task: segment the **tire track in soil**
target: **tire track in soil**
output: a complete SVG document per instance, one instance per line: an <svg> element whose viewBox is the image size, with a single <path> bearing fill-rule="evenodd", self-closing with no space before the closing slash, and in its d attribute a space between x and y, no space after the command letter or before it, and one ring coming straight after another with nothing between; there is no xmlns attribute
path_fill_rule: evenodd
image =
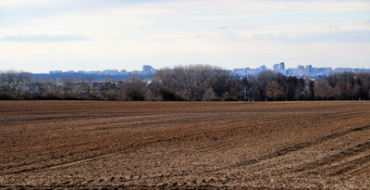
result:
<svg viewBox="0 0 370 190"><path fill-rule="evenodd" d="M310 114L305 116L305 120L302 124L308 125L309 118L313 118L320 121L331 120L340 118L341 119L352 119L356 117L354 113L350 114L346 112L336 113L328 113ZM294 151L294 146L298 150L304 149L304 143L300 143L300 144L286 148L280 150L268 155L260 157L261 158L267 160L271 157L271 158L280 157L288 154ZM356 164L362 164L361 166L354 168L358 170L344 170L347 168L332 168L338 171L343 170L342 174L347 173L360 172L364 170L363 166L367 164L366 160L369 156L365 156L358 159L349 162ZM169 138L170 138L170 141L176 140L177 141L186 141L189 136L193 137L195 133L191 133L186 136L182 135L179 135L174 139L172 135L166 135L171 137L167 138L162 138L155 142L148 142L148 144L153 144L157 142L165 142ZM275 121L277 120L269 121L267 124L269 124L272 122L282 122L292 120L289 118L296 119L303 119L300 117L305 115L301 114L290 117L284 117L284 120ZM259 125L267 125L265 121L264 124L262 122L257 124L253 125L233 127L234 126L226 126L230 129L225 129L225 130L245 128L253 127ZM366 151L364 147L370 146L364 143L353 148L360 150L360 153L354 154L357 155ZM349 135L351 131L361 131L368 130L367 126L356 128L347 131ZM207 128L209 133L215 133L215 131L219 131L226 136L230 136L234 132L228 133L222 132L223 130L210 130L210 128ZM329 135L322 138L328 137L328 140L338 138L334 135L339 135L344 132L339 133L334 133L333 135ZM370 115L365 113L358 113L357 117L362 117ZM101 156L110 156L110 154L105 154L97 157L91 158L97 160L102 158ZM311 144L305 144L309 147L315 145L316 140L312 141L310 140ZM130 187L147 187L151 188L154 186L144 186L136 185ZM57 169L61 167L70 166L68 165L62 165L60 166L56 166L56 168L50 167L53 169ZM102 188L108 187L125 187L123 186L109 186L101 185ZM80 164L78 160L77 162L66 163L72 165L76 164ZM76 187L87 187L85 186L80 186L76 184L75 186L70 186L71 188ZM134 146L132 149L134 150L141 147L139 146ZM141 141L139 142L144 144L141 146L145 146L146 142ZM215 186L207 185L203 187L213 187ZM114 151L112 155L120 152ZM44 187L42 186L32 186L35 187ZM202 187L201 185L197 185L197 187ZM321 142L317 142L318 146ZM86 161L94 161L90 160L86 159ZM84 160L80 160L80 162L84 162ZM68 187L67 185L60 187ZM264 188L264 186L260 186L260 188ZM349 150L347 148L344 152ZM248 187L247 185L242 188ZM338 175L334 173L334 176ZM236 187L235 185L230 187ZM237 121L242 121L241 119ZM332 115L337 114L339 115ZM322 141L325 142L325 140Z"/></svg>
<svg viewBox="0 0 370 190"><path fill-rule="evenodd" d="M343 160L347 158L355 156L359 154L370 150L370 141L363 143L359 144L352 148L350 148L335 154L310 163L299 167L292 171L295 172L299 172L308 171L309 174L314 174L319 172L324 174L325 170L338 170L329 174L329 175L334 176L343 174L357 168L359 165L363 165L369 163L370 161L370 155L365 156L354 160L343 163L339 165L329 167L325 168L319 168L320 167ZM312 170L316 170L317 168L324 171L310 171Z"/></svg>
<svg viewBox="0 0 370 190"><path fill-rule="evenodd" d="M264 160L269 158L272 157L284 155L291 151L298 150L305 147L310 145L312 143L305 143L297 146L294 146L292 150L288 149L282 150L275 153L275 156L273 155L269 155L268 157L264 158L263 157L257 160ZM72 162L70 163L64 163L60 165L66 164L69 164L74 163ZM331 114L323 114L326 115L332 115L334 114L332 112ZM291 118L284 118L284 120L288 120ZM175 139L173 138L169 139L167 139L171 141ZM162 140L159 141L162 142L167 141L162 139ZM255 125L250 125L253 126L259 125L261 124L257 124ZM77 164L80 161L76 161ZM256 161L252 161L251 163L255 162ZM42 168L40 169L44 168L46 167L40 167ZM334 113L335 114L339 114L338 113ZM26 170L24 171L28 171L30 170ZM53 167L54 166L49 166L51 167ZM265 122L264 122L265 124L267 123ZM316 116L311 116L314 117ZM339 117L341 116L336 116ZM110 124L112 123L107 123ZM223 129L226 130L228 129ZM354 113L353 115L355 115ZM283 121L282 119L281 121ZM37 169L36 167L35 169Z"/></svg>
<svg viewBox="0 0 370 190"><path fill-rule="evenodd" d="M291 120L293 118L297 118L295 117L290 117L286 118L278 120L272 120L249 125L248 126L234 127L227 128L225 127L219 131L230 131L230 129L238 129L243 128L243 129L247 127L249 128L253 127L262 126L269 124L273 124L277 123ZM328 116L335 115L335 117L325 117L321 120L331 120L337 118L343 118L343 116L342 115L338 115L338 113L344 113L345 115L345 112L335 112L337 113L322 114L318 114L318 115L323 116ZM200 149L198 150L201 152L206 152L215 148L213 144L212 146ZM355 113L351 115L353 115L358 117L366 115L370 115L370 114L362 113L364 114L357 114ZM318 116L316 115L317 116L311 116L307 117L306 115L306 118L308 120L307 118L315 118ZM356 131L356 129L353 129L349 131ZM219 146L224 146L224 144L222 145L220 144ZM301 145L296 145L297 147L301 146ZM231 145L227 147L232 147L232 145ZM293 152L294 150L290 151L288 152ZM336 134L331 134L334 135ZM316 144L311 144L314 145ZM306 147L301 147L304 148ZM258 160L260 159L255 159ZM352 116L351 118L353 118ZM344 133L343 135L345 135ZM306 144L305 142L304 144Z"/></svg>
<svg viewBox="0 0 370 190"><path fill-rule="evenodd" d="M248 161L226 166L221 168L217 168L217 169L198 172L196 174L208 173L220 171L226 169L243 166L255 164L259 163L263 161L278 157L284 156L292 152L298 151L305 148L319 144L332 139L338 138L345 135L355 132L362 131L370 129L370 125L366 126L362 127L356 128L339 133L336 133L320 138L317 140L309 142L301 143L294 146L283 149L280 150L268 155L260 157L261 158L249 160ZM182 177L190 175L195 175L193 174L185 174L177 173L179 174L171 175L165 175L163 174L158 176L146 177L142 177L136 180L151 179L158 179L165 178ZM368 142L357 146L357 150L351 151L350 148L347 153L351 152L355 152L366 151L370 146L370 142ZM368 156L360 160L369 161L370 161L370 160L367 160ZM134 177L130 180L126 180L129 181L135 181Z"/></svg>
<svg viewBox="0 0 370 190"><path fill-rule="evenodd" d="M351 176L348 176L346 177L347 179L351 177L352 176L354 176L364 174L364 173L368 174L370 170L370 164L365 164L361 165L361 167L356 167L356 169L354 169L348 172L346 172L346 174L351 175ZM369 157L368 159L370 159Z"/></svg>
<svg viewBox="0 0 370 190"><path fill-rule="evenodd" d="M173 136L166 139L164 139L161 137L156 137L149 139L144 139L146 140L150 140L150 142L137 141L139 142L134 141L129 145L125 148L120 149L113 152L104 153L100 154L97 154L97 156L93 158L81 159L68 162L65 162L57 164L49 164L44 166L36 167L32 167L32 165L35 164L42 162L47 160L38 160L29 164L23 165L25 164L21 164L16 166L10 166L13 167L22 166L26 167L27 166L32 168L24 169L22 169L18 171L8 172L3 174L18 174L20 173L33 171L60 167L71 165L75 163L79 163L92 160L95 160L95 158L99 158L103 157L107 155L118 154L122 152L123 151L128 152L126 151L134 150L138 148L157 143L166 142L170 142L175 140L180 141L184 139L188 139L186 138L191 136L188 134L183 134L177 137L173 137ZM59 157L54 158L52 159L57 160L65 157L67 160L66 156L62 156L64 157ZM83 153L86 151L82 150L78 152L74 152L74 154ZM103 147L101 148L95 150L103 150L108 149ZM68 147L72 147L76 145L68 145ZM211 131L205 130L204 131L209 133ZM112 145L108 145L105 147L109 147ZM198 132L194 132L193 134L197 133ZM93 153L92 151L88 154Z"/></svg>
<svg viewBox="0 0 370 190"><path fill-rule="evenodd" d="M228 166L224 169L228 168L237 167L242 165L246 165L255 164L268 159L275 157L283 156L289 153L317 144L322 141L316 142L307 142L296 145L295 146L280 150L272 154L262 157L237 164L234 166ZM137 143L143 145L138 146L134 146L137 148L146 146L151 144L163 142L170 142L175 140L180 141L186 139L187 141L187 137L193 137L201 132L204 134L208 133L208 134L217 132L230 131L230 129L236 129L245 128L245 125L240 127L224 127L221 129L211 131L207 129L192 132L175 137L173 136L165 139L161 138L160 139L145 143L146 142ZM69 162L65 162L58 164L51 164L44 166L36 167L32 167L33 164L42 162L47 160L39 160L25 165L21 164L17 166L28 166L33 168L28 169L24 169L17 171L6 173L4 174L14 174L26 172L33 171L41 169L46 169L52 167L62 166L66 164L70 165L74 163L78 163L82 160L77 160ZM287 118L281 119L277 121L273 120L267 122L263 122L250 125L246 126L249 128L267 124L272 122L275 123L279 122L288 121L297 116L292 116ZM344 112L338 112L334 113L322 114L319 116L326 115L335 115L335 118L343 118L340 114L338 117L338 113L346 113ZM337 134L333 134L326 137L331 137L335 138ZM86 152L83 150L81 151L73 153L75 154ZM355 131L361 128L357 128L348 131ZM107 154L103 153L97 156L103 156ZM55 160L59 159L63 157L57 157L53 159ZM118 152L108 152L107 155L114 153ZM350 114L353 115L359 116L362 114ZM212 172L214 171L203 171L205 173ZM330 119L334 119L326 117L325 116L325 120ZM128 149L121 149L117 151L123 151ZM214 170L217 171L222 170L223 168ZM343 135L346 135L348 133L343 132ZM76 146L74 145L69 145L68 147ZM99 150L104 150L104 148L100 148ZM231 143L228 147L232 147ZM311 117L317 117L316 115ZM219 146L225 146L224 144ZM17 167L16 165L11 167ZM105 146L110 147L111 145ZM208 117L213 117L212 115ZM213 149L217 147L212 147ZM368 125L367 128L370 128Z"/></svg>
<svg viewBox="0 0 370 190"><path fill-rule="evenodd" d="M268 155L260 157L257 159L253 159L238 163L219 168L212 170L203 171L196 174L215 172L227 169L243 166L255 164L259 163L263 161L278 157L284 156L292 152L298 151L305 148L315 145L317 145L326 141L340 137L354 132L362 131L370 129L370 125L367 125L367 126L356 128L342 132L338 133L336 133L323 137L313 141L308 142L300 143L296 145L286 148L280 150ZM366 142L368 143L361 144L357 146L357 149L350 149L346 153L345 150L342 154L338 154L342 156L348 155L351 155L351 153L362 151L367 151L370 147L370 142ZM315 163L311 165L313 166L318 165ZM308 166L304 168L309 168L309 166Z"/></svg>
<svg viewBox="0 0 370 190"><path fill-rule="evenodd" d="M66 148L71 148L77 146L83 145L87 145L91 143L92 142L82 142L84 143L79 143L71 145L66 145L59 147L57 147L57 149ZM44 160L40 160L26 164L12 165L14 166L7 166L6 168L16 167L23 166L31 166L33 164L38 163L43 161L47 161L46 159ZM39 154L43 154L47 155L51 153L48 149L43 150L45 151L39 152ZM108 125L113 123L111 122L104 122L106 123L94 124L96 125L100 125L104 124ZM123 127L110 127L110 129L121 128ZM21 152L23 151L21 150L17 151L13 151L14 153ZM53 159L59 159L62 157L57 157ZM80 126L75 126L78 127L82 127L86 125L82 125ZM80 152L76 152L73 154L77 154ZM113 122L116 123L121 123L121 121L119 122ZM0 168L0 169L4 169L5 168ZM28 171L30 170L26 170L24 171ZM109 147L110 145L106 146ZM54 149L56 148L54 147L53 147ZM80 151L83 152L85 151ZM64 155L63 157L65 157Z"/></svg>
<svg viewBox="0 0 370 190"><path fill-rule="evenodd" d="M164 142L172 141L176 140L180 140L189 137L194 134L198 132L194 132L193 134L184 134L178 137L171 137L166 139L160 138L157 137L158 140L154 140L153 142L149 143L145 143L141 146L151 145L149 144ZM18 171L7 173L5 174L12 174L25 172L32 171L40 169L44 169L50 167L54 167L59 165L68 164L68 165L74 162L66 162L68 163L55 164L57 165L53 164L47 166L37 167L33 167L33 169L25 169ZM31 164L39 163L47 160L39 160L34 162L26 164L22 164L15 166L11 166L7 168L14 167L12 168L19 166L23 167L27 166L31 167L33 165ZM60 147L59 148L73 147L77 145L75 144L73 145L68 145ZM51 153L47 150L44 150L45 154L47 153ZM121 128L119 127L111 127L111 129L117 128ZM62 157L57 157L53 159L59 159ZM73 154L77 154L81 152L76 152ZM209 117L213 117L212 114L211 116L207 116ZM81 143L84 144L89 144L87 143ZM108 124L112 124L110 123L105 123ZM83 152L84 152L84 150L80 151ZM207 132L209 132L208 129ZM121 122L116 122L119 123ZM110 146L109 144L108 147ZM112 153L107 153L110 154ZM104 155L99 155L102 156ZM80 161L75 161L78 162Z"/></svg>
<svg viewBox="0 0 370 190"><path fill-rule="evenodd" d="M337 170L337 171L330 174L328 175L333 176L335 176L347 174L347 173L357 169L360 167L363 169L368 169L369 165L368 167L363 167L363 165L365 165L369 163L370 161L370 155L369 155L362 157L342 164L342 165L339 166L342 168L337 167L333 168ZM332 168L327 168L330 169L334 169Z"/></svg>
<svg viewBox="0 0 370 190"><path fill-rule="evenodd" d="M31 167L31 168L19 170L20 171L16 171L4 173L5 174L16 174L33 171L39 170L52 168L61 167L65 165L67 166L69 165L73 165L74 163L78 163L77 164L82 162L96 160L103 157L108 156L115 154L119 154L123 152L130 151L131 149L134 150L138 148L139 148L138 144L132 143L125 148L127 149L120 149L113 152L104 153L98 154L96 154L96 157L94 152L90 152L88 153L94 153L94 156L89 158L74 160L56 164L48 164L43 166L37 167L32 167L32 164L43 162L44 160L39 161L41 160L36 161L31 164L27 165L19 165L22 166L27 166ZM97 149L93 149L97 151L112 146L110 145ZM83 153L86 151L84 150L81 151L73 153L75 154L79 153ZM65 157L64 157L57 157L53 159L56 160L57 160ZM67 158L65 156L66 159L69 159ZM155 143L158 141L154 142ZM150 144L152 143L147 143Z"/></svg>
<svg viewBox="0 0 370 190"><path fill-rule="evenodd" d="M172 184L164 183L166 184L150 185L99 185L95 186L85 185L56 185L46 186L38 185L34 186L22 185L15 186L16 189L38 189L42 190L57 189L92 189L113 190L124 189L143 190L143 189L150 190L167 189L184 190L199 189L220 190L228 190L232 189L239 190L246 190L244 189L253 190L265 190L280 189L278 188L274 188L266 186L254 187L256 186L245 186L233 185L231 186L227 185L223 186L215 185L184 185L176 183ZM0 188L9 188L13 190L14 186L4 186L0 185ZM302 190L302 188L288 188L294 190Z"/></svg>

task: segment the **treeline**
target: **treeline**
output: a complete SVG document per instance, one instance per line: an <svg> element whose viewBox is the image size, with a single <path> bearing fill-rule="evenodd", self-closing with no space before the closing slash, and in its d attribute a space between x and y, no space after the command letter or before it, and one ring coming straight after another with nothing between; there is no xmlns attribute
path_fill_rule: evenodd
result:
<svg viewBox="0 0 370 190"><path fill-rule="evenodd" d="M12 70L8 71L0 72L0 99L5 100L98 100L121 101L241 101L285 101L314 100L370 100L370 73L360 72L355 73L351 72L337 73L314 80L309 77L302 78L298 78L268 71L263 72L255 77L239 77L224 69L217 67L206 65L191 65L187 66L177 66L173 68L167 68L161 69L153 76L151 82L136 75L133 75L124 80L115 81L109 78L97 82L93 75L62 75L57 79L47 79L33 78L30 73Z"/></svg>
<svg viewBox="0 0 370 190"><path fill-rule="evenodd" d="M292 76L286 76L269 71L260 73L257 77L247 80L243 80L248 92L247 93L249 100L261 101L268 100L285 100L289 101L310 100L370 100L370 73L366 72L350 72L336 73L313 80L309 77L299 78Z"/></svg>

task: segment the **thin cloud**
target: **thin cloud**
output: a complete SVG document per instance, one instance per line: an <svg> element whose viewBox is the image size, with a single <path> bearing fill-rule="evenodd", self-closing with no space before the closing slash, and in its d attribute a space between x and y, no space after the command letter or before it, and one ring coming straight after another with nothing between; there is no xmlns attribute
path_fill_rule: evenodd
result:
<svg viewBox="0 0 370 190"><path fill-rule="evenodd" d="M1 41L8 42L29 42L33 43L42 42L59 42L78 41L85 41L90 40L90 39L84 36L74 35L70 34L62 35L52 35L43 34L39 35L24 35L10 36L6 36L1 39Z"/></svg>
<svg viewBox="0 0 370 190"><path fill-rule="evenodd" d="M256 25L248 24L239 24L237 25L223 26L219 27L219 29L224 30L236 28L234 29L244 29L257 28L257 27Z"/></svg>
<svg viewBox="0 0 370 190"><path fill-rule="evenodd" d="M306 42L323 41L327 41L350 42L370 42L370 30L358 30L356 31L346 31L324 32L318 32L296 33L281 32L277 33L258 33L253 35L253 39L262 40L276 40L288 42Z"/></svg>

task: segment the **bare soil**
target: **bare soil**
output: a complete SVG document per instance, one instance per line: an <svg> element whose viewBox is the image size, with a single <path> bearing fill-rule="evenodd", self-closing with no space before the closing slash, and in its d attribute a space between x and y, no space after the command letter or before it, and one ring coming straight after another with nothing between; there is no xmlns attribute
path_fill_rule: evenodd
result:
<svg viewBox="0 0 370 190"><path fill-rule="evenodd" d="M88 189L97 188L118 189L122 188L137 189L353 189L370 187L370 101L296 102L115 102L81 101L0 101L0 188L31 189Z"/></svg>

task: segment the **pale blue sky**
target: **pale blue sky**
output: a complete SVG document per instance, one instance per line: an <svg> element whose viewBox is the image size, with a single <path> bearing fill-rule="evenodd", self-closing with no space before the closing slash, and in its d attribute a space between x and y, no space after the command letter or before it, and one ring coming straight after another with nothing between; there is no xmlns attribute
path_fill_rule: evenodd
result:
<svg viewBox="0 0 370 190"><path fill-rule="evenodd" d="M227 69L248 67L255 68L264 65L271 68L273 64L284 61L287 67L310 64L316 67L351 67L370 68L370 1L344 0L327 1L289 0L285 1L273 0L166 0L160 1L142 0L138 1L108 0L32 0L0 0L0 70L20 69L32 72L47 72L51 70L94 70L115 69L140 70L142 66L148 64L156 68L168 66L203 63L220 66Z"/></svg>

